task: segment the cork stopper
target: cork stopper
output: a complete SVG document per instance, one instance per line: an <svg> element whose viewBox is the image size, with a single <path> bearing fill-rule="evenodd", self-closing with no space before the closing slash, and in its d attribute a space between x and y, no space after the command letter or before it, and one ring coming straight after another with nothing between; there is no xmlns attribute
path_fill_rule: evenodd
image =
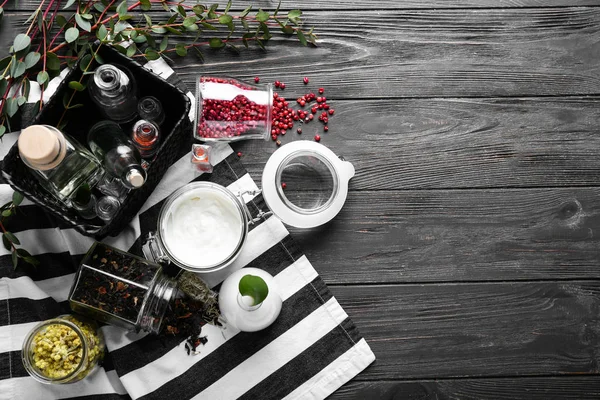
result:
<svg viewBox="0 0 600 400"><path fill-rule="evenodd" d="M18 147L21 158L30 167L42 171L54 168L62 162L66 154L66 142L64 136L57 130L51 127L44 125L32 125L21 131L18 141Z"/></svg>
<svg viewBox="0 0 600 400"><path fill-rule="evenodd" d="M126 175L126 179L129 184L132 188L137 188L141 187L144 183L145 182L145 178L139 171L135 169L131 169Z"/></svg>

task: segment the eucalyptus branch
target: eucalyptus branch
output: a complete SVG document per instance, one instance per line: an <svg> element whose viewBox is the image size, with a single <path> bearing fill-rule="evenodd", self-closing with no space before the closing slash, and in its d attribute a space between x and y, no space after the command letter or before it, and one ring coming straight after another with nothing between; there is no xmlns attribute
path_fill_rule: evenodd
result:
<svg viewBox="0 0 600 400"><path fill-rule="evenodd" d="M22 202L24 198L22 194L18 192L14 192L11 201L3 205L0 209L0 229L2 232L2 241L5 249L10 251L13 268L17 268L19 260L21 259L25 262L35 267L39 265L39 261L26 250L22 248L17 247L20 243L19 239L11 232L5 226L7 219L16 214L17 214L17 208Z"/></svg>

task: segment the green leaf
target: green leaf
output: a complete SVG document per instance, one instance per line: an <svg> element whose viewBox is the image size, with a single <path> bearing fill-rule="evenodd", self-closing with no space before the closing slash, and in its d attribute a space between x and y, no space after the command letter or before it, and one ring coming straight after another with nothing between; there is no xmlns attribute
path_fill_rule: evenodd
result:
<svg viewBox="0 0 600 400"><path fill-rule="evenodd" d="M41 57L40 53L36 52L29 52L26 57L24 61L27 69L31 68L31 67L35 66L40 59Z"/></svg>
<svg viewBox="0 0 600 400"><path fill-rule="evenodd" d="M280 8L281 4L281 0L280 0L277 7L274 12L273 16L276 17L278 15Z"/></svg>
<svg viewBox="0 0 600 400"><path fill-rule="evenodd" d="M106 8L106 6L99 2L95 2L94 1L93 6L99 13L105 12L104 11Z"/></svg>
<svg viewBox="0 0 600 400"><path fill-rule="evenodd" d="M25 96L19 96L17 99L17 103L19 107L26 103L26 99L27 100Z"/></svg>
<svg viewBox="0 0 600 400"><path fill-rule="evenodd" d="M169 31L171 33L178 35L182 35L182 32L172 27L166 27L167 31Z"/></svg>
<svg viewBox="0 0 600 400"><path fill-rule="evenodd" d="M0 72L2 72L3 73L9 65L10 63L11 65L12 56L8 56L0 60ZM1 95L0 93L0 97L3 93L3 91ZM1 76L4 77L4 75Z"/></svg>
<svg viewBox="0 0 600 400"><path fill-rule="evenodd" d="M239 282L239 291L242 296L250 296L253 300L252 306L260 304L268 297L269 289L266 283L261 277L249 274L244 276Z"/></svg>
<svg viewBox="0 0 600 400"><path fill-rule="evenodd" d="M55 20L59 26L60 27L62 28L63 27L67 24L67 20L64 16L59 14L59 15L56 16Z"/></svg>
<svg viewBox="0 0 600 400"><path fill-rule="evenodd" d="M291 26L287 25L282 25L281 29L284 34L288 35L292 35L294 33L294 29Z"/></svg>
<svg viewBox="0 0 600 400"><path fill-rule="evenodd" d="M259 9L259 11L256 15L256 17L257 21L261 22L265 22L268 21L270 16L268 12L266 12L261 9Z"/></svg>
<svg viewBox="0 0 600 400"><path fill-rule="evenodd" d="M126 54L127 56L131 58L132 57L135 55L137 48L138 47L134 44L136 43L132 43L131 45L127 47Z"/></svg>
<svg viewBox="0 0 600 400"><path fill-rule="evenodd" d="M39 266L40 262L40 261L33 257L23 257L23 260L27 263L35 267Z"/></svg>
<svg viewBox="0 0 600 400"><path fill-rule="evenodd" d="M27 78L23 78L22 83L22 88L21 90L22 96L28 100L31 87L30 80ZM0 93L4 93L1 91L0 89Z"/></svg>
<svg viewBox="0 0 600 400"><path fill-rule="evenodd" d="M18 256L21 257L32 257L32 255L26 250L21 248L16 250Z"/></svg>
<svg viewBox="0 0 600 400"><path fill-rule="evenodd" d="M210 39L209 40L209 46L212 48L221 48L225 46L225 44L221 39L217 38L212 38Z"/></svg>
<svg viewBox="0 0 600 400"><path fill-rule="evenodd" d="M114 30L114 34L119 33L123 31L128 28L128 24L122 21L118 21L115 25Z"/></svg>
<svg viewBox="0 0 600 400"><path fill-rule="evenodd" d="M49 76L48 72L44 71L40 71L37 76L37 82L39 85L43 85L49 80Z"/></svg>
<svg viewBox="0 0 600 400"><path fill-rule="evenodd" d="M55 53L48 52L46 55L46 66L48 70L55 71L59 71L60 69L60 61L58 57Z"/></svg>
<svg viewBox="0 0 600 400"><path fill-rule="evenodd" d="M167 29L165 27L157 26L155 27L153 27L152 30L153 32L159 34L163 34L167 32Z"/></svg>
<svg viewBox="0 0 600 400"><path fill-rule="evenodd" d="M235 46L232 44L228 43L228 48L232 50L234 53L239 54L240 54L240 50Z"/></svg>
<svg viewBox="0 0 600 400"><path fill-rule="evenodd" d="M219 23L224 25L228 25L232 23L233 19L232 16L228 15L221 15L219 18Z"/></svg>
<svg viewBox="0 0 600 400"><path fill-rule="evenodd" d="M204 58L203 53L197 48L199 47L193 46L194 51L195 50L197 55L202 62L204 62Z"/></svg>
<svg viewBox="0 0 600 400"><path fill-rule="evenodd" d="M210 24L205 22L201 22L202 26L207 29L212 30L217 30L219 29L214 26Z"/></svg>
<svg viewBox="0 0 600 400"><path fill-rule="evenodd" d="M16 99L14 98L10 98L6 100L6 104L5 111L7 115L11 118L17 113L18 109L18 103Z"/></svg>
<svg viewBox="0 0 600 400"><path fill-rule="evenodd" d="M292 10L288 12L287 18L291 20L297 20L302 15L302 11L297 9L296 10Z"/></svg>
<svg viewBox="0 0 600 400"><path fill-rule="evenodd" d="M250 6L249 6L245 9L244 9L240 15L241 18L243 18L247 16L251 10L252 8L251 4Z"/></svg>
<svg viewBox="0 0 600 400"><path fill-rule="evenodd" d="M187 54L187 49L182 43L178 43L175 48L176 50L176 54L182 57L186 56Z"/></svg>
<svg viewBox="0 0 600 400"><path fill-rule="evenodd" d="M272 36L268 27L265 23L260 23L260 28L263 33L263 39L266 41L273 37Z"/></svg>
<svg viewBox="0 0 600 400"><path fill-rule="evenodd" d="M296 29L296 33L300 42L303 46L307 46L307 41L303 33L299 28L297 31Z"/></svg>
<svg viewBox="0 0 600 400"><path fill-rule="evenodd" d="M187 15L185 10L181 4L179 4L176 9L177 9L177 12L183 17L181 18L186 18L186 14Z"/></svg>
<svg viewBox="0 0 600 400"><path fill-rule="evenodd" d="M147 11L151 10L151 4L149 0L140 0L141 8L143 11Z"/></svg>
<svg viewBox="0 0 600 400"><path fill-rule="evenodd" d="M102 24L98 27L98 28L96 32L96 37L100 40L102 41L106 39L108 35L108 31L106 27Z"/></svg>
<svg viewBox="0 0 600 400"><path fill-rule="evenodd" d="M79 66L81 71L84 72L88 69L88 65L89 66L92 59L92 55L90 54L86 54L81 58Z"/></svg>
<svg viewBox="0 0 600 400"><path fill-rule="evenodd" d="M84 107L84 105L82 104L74 104L76 105L72 105L68 107L69 111L71 109L74 109Z"/></svg>
<svg viewBox="0 0 600 400"><path fill-rule="evenodd" d="M86 87L79 82L77 81L70 81L68 84L69 88L70 88L77 91L83 91L85 88Z"/></svg>
<svg viewBox="0 0 600 400"><path fill-rule="evenodd" d="M65 33L65 38L67 42L67 43L71 43L75 41L79 36L79 31L76 27L72 27L68 29L67 29Z"/></svg>
<svg viewBox="0 0 600 400"><path fill-rule="evenodd" d="M98 64L104 64L104 60L103 59L98 53L94 53L94 58Z"/></svg>
<svg viewBox="0 0 600 400"><path fill-rule="evenodd" d="M17 52L23 50L29 46L31 42L31 40L28 35L22 34L20 34L15 37L13 44L13 52Z"/></svg>
<svg viewBox="0 0 600 400"><path fill-rule="evenodd" d="M87 20L92 20L93 16L92 15L88 13L83 13L85 14L81 14L81 17Z"/></svg>
<svg viewBox="0 0 600 400"><path fill-rule="evenodd" d="M147 14L143 14L144 17L147 23L148 28L149 27L152 27L153 24L152 23L151 17Z"/></svg>
<svg viewBox="0 0 600 400"><path fill-rule="evenodd" d="M227 14L227 13L230 9L232 4L232 0L229 0L225 8L224 13Z"/></svg>
<svg viewBox="0 0 600 400"><path fill-rule="evenodd" d="M22 202L24 199L24 195L17 191L14 191L12 197L12 202L14 206L19 206Z"/></svg>
<svg viewBox="0 0 600 400"><path fill-rule="evenodd" d="M10 71L12 79L20 77L25 72L26 68L26 64L23 62L16 60L18 61L14 61L11 65Z"/></svg>
<svg viewBox="0 0 600 400"><path fill-rule="evenodd" d="M67 9L68 8L75 3L75 0L68 0L66 4L63 8L63 9Z"/></svg>
<svg viewBox="0 0 600 400"><path fill-rule="evenodd" d="M127 1L125 0L124 1L120 3L116 10L116 11L119 16L119 17L124 16L126 15L128 11L127 8Z"/></svg>
<svg viewBox="0 0 600 400"><path fill-rule="evenodd" d="M207 14L208 18L211 19L215 19L217 18L217 14L215 12L218 7L218 4L212 4L209 8Z"/></svg>
<svg viewBox="0 0 600 400"><path fill-rule="evenodd" d="M7 209L2 211L2 216L6 218L10 217L12 215L12 211L11 209Z"/></svg>
<svg viewBox="0 0 600 400"><path fill-rule="evenodd" d="M139 35L133 39L134 42L138 44L146 43L148 41L147 37L151 37L148 33L148 35L141 34L143 35Z"/></svg>
<svg viewBox="0 0 600 400"><path fill-rule="evenodd" d="M193 5L192 11L199 17L201 17L205 10L204 6L202 5L198 4L194 6Z"/></svg>
<svg viewBox="0 0 600 400"><path fill-rule="evenodd" d="M190 17L186 17L183 22L183 26L186 27L190 26L196 23L197 21L197 17L195 16L188 16Z"/></svg>
<svg viewBox="0 0 600 400"><path fill-rule="evenodd" d="M154 50L150 48L147 48L145 54L146 59L151 60L149 61L159 59L160 57L159 53Z"/></svg>
<svg viewBox="0 0 600 400"><path fill-rule="evenodd" d="M0 96L4 94L8 86L8 81L5 79L0 79ZM1 124L0 126L2 126Z"/></svg>
<svg viewBox="0 0 600 400"><path fill-rule="evenodd" d="M11 249L11 244L9 240L3 235L2 236L2 241L5 248L5 249L10 251Z"/></svg>
<svg viewBox="0 0 600 400"><path fill-rule="evenodd" d="M165 36L161 42L159 46L159 50L162 52L166 50L168 46L168 36Z"/></svg>
<svg viewBox="0 0 600 400"><path fill-rule="evenodd" d="M88 32L91 32L91 26L90 22L86 20L79 14L75 14L75 20L78 26L82 29Z"/></svg>
<svg viewBox="0 0 600 400"><path fill-rule="evenodd" d="M185 27L186 31L188 31L192 32L197 31L199 30L198 25L195 24Z"/></svg>
<svg viewBox="0 0 600 400"><path fill-rule="evenodd" d="M18 265L18 258L17 253L13 251L11 257L12 262L14 269L16 269Z"/></svg>
<svg viewBox="0 0 600 400"><path fill-rule="evenodd" d="M14 234L8 231L7 231L2 235L6 236L9 241L17 245L20 245L20 241L19 240Z"/></svg>

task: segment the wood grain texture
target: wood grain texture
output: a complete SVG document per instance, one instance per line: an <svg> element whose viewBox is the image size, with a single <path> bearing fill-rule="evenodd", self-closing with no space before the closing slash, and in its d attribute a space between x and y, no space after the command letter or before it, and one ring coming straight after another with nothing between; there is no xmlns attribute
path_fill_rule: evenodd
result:
<svg viewBox="0 0 600 400"><path fill-rule="evenodd" d="M320 40L319 48L305 48L295 39L288 39L277 36L270 41L267 53L257 48L236 55L229 51L216 52L206 48L206 61L203 65L194 55L176 63L175 69L185 79L192 81L198 74L227 75L249 79L259 74L264 80L287 79L290 89L302 87L302 76L308 75L331 91L335 98L510 96L600 94L600 71L597 61L600 57L600 7L579 8L448 10L306 12L307 26L314 25ZM19 25L28 17L26 13L8 13L4 18ZM172 38L173 44L178 40L190 42L190 38ZM155 15L152 20L160 20L159 15L168 16L164 11Z"/></svg>
<svg viewBox="0 0 600 400"><path fill-rule="evenodd" d="M391 285L331 287L331 291L356 324L378 359L355 380L378 380L411 379L431 377L443 378L448 377L598 374L600 321L600 282L594 282L415 285Z"/></svg>
<svg viewBox="0 0 600 400"><path fill-rule="evenodd" d="M323 135L321 123L313 122L304 126L302 135L293 132L280 139L284 144L296 140L312 140L316 132L321 134L323 143L355 164L356 175L351 182L350 190L374 190L464 188L573 186L595 186L600 182L600 161L597 150L600 146L600 138L597 134L600 112L597 98L529 99L458 99L343 101L335 100L336 89L324 93L334 98L329 102L336 110L329 123L329 133ZM245 154L243 161L255 179L260 179L265 162L276 147L273 143L248 142L234 145ZM301 92L286 89L286 96L294 98Z"/></svg>
<svg viewBox="0 0 600 400"><path fill-rule="evenodd" d="M538 377L533 378L472 379L394 382L387 381L359 382L352 382L343 386L327 400L460 400L595 400L600 398L600 377Z"/></svg>
<svg viewBox="0 0 600 400"><path fill-rule="evenodd" d="M351 192L340 214L329 225L311 230L289 228L327 284L468 281L542 280L559 279L597 279L600 256L600 236L598 230L600 223L600 188L587 189L403 191Z"/></svg>
<svg viewBox="0 0 600 400"><path fill-rule="evenodd" d="M386 0L381 1L369 0L358 2L351 0L336 0L325 3L303 0L298 1L292 0L283 0L281 4L281 10L299 9L304 10L353 10L376 9L382 10L405 9L433 9L460 8L511 8L534 7L589 6L600 6L600 1L596 0L480 0L404 0L400 1ZM273 10L277 7L278 1L272 0L265 0L241 1L233 1L231 10L242 10L251 3L255 9L262 8L266 10ZM34 10L40 3L36 0L10 0L4 8L9 11L18 10ZM184 4L196 4L196 1L187 0ZM225 5L227 1L221 1L221 8ZM130 0L127 4L133 4Z"/></svg>

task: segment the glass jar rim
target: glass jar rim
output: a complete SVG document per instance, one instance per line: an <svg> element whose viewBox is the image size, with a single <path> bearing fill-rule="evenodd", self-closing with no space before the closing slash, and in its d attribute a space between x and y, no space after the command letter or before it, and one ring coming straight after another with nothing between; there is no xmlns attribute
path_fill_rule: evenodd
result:
<svg viewBox="0 0 600 400"><path fill-rule="evenodd" d="M40 322L29 332L23 342L22 351L22 358L24 366L29 375L39 382L47 384L55 383L53 384L67 383L85 370L88 360L88 344L87 339L79 326L65 318L70 316L68 313L54 318ZM44 328L53 325L63 325L69 327L77 334L82 345L82 356L79 365L70 373L64 377L60 378L51 378L41 373L34 365L32 361L33 353L31 349L33 340L36 334Z"/></svg>
<svg viewBox="0 0 600 400"><path fill-rule="evenodd" d="M248 221L241 200L228 189L221 185L210 182L192 182L178 189L169 196L161 208L158 218L157 235L159 244L165 252L170 260L180 267L191 272L204 273L214 272L222 269L231 264L240 252L246 239L248 231ZM238 242L231 253L224 258L221 262L206 266L196 266L188 264L177 257L169 247L166 242L166 219L173 203L182 194L198 188L204 188L223 195L233 204L239 215L242 225Z"/></svg>

